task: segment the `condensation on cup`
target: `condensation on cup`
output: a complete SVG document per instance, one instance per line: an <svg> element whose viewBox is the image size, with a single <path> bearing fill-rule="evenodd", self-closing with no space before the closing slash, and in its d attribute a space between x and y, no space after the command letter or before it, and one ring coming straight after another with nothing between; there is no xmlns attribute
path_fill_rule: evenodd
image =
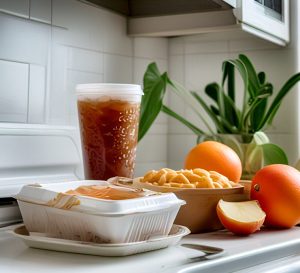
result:
<svg viewBox="0 0 300 273"><path fill-rule="evenodd" d="M77 100L83 159L84 167L85 179L100 180L105 180L111 177L117 176L128 177L132 178L134 172L138 132L139 117L141 97L143 93L140 85L124 84L102 84L94 83L92 84L81 84L76 86Z"/></svg>

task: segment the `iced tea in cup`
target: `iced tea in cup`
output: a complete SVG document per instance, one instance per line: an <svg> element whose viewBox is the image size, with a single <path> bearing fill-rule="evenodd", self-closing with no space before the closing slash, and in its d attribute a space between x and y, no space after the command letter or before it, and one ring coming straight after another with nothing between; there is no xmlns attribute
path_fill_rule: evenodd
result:
<svg viewBox="0 0 300 273"><path fill-rule="evenodd" d="M80 128L82 148L85 178L95 180L105 180L111 177L117 176L128 177L132 178L134 170L137 144L140 105L141 97L143 93L139 85L125 84L100 84L81 84L76 87L78 109Z"/></svg>

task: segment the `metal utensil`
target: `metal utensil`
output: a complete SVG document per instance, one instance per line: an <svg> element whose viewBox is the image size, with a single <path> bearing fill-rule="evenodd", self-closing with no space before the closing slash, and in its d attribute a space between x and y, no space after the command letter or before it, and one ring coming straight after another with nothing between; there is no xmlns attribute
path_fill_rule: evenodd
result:
<svg viewBox="0 0 300 273"><path fill-rule="evenodd" d="M116 176L116 177L109 178L107 181L109 184L116 186L121 186L121 187L130 189L145 196L158 195L162 193L150 191L135 187L133 184L134 179L123 177Z"/></svg>
<svg viewBox="0 0 300 273"><path fill-rule="evenodd" d="M109 184L117 186L121 186L127 188L128 188L137 192L143 192L143 190L142 189L138 189L133 186L133 179L125 177L121 177L117 176L115 177L109 178L107 181Z"/></svg>
<svg viewBox="0 0 300 273"><path fill-rule="evenodd" d="M204 253L205 255L189 258L184 264L192 263L202 261L213 259L217 258L221 256L225 253L224 249L221 248L204 245L192 244L181 244L182 247L190 248L191 249L198 250Z"/></svg>
<svg viewBox="0 0 300 273"><path fill-rule="evenodd" d="M188 248L200 251L205 254L204 255L193 257L179 263L170 265L164 267L164 273L170 273L179 272L182 270L180 269L185 269L187 265L203 261L207 261L221 256L225 254L225 250L221 248L204 245L192 244L185 243L180 245L182 247Z"/></svg>

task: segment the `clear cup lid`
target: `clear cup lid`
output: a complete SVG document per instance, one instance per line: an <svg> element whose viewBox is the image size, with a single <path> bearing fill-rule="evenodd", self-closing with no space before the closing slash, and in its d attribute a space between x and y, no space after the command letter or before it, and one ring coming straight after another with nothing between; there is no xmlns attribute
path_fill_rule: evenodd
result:
<svg viewBox="0 0 300 273"><path fill-rule="evenodd" d="M143 95L143 93L142 89L140 85L132 84L125 84L105 83L90 83L86 84L78 84L76 87L76 91L77 95L84 94L96 94L100 93L101 94L105 93L120 95L124 94L125 95Z"/></svg>

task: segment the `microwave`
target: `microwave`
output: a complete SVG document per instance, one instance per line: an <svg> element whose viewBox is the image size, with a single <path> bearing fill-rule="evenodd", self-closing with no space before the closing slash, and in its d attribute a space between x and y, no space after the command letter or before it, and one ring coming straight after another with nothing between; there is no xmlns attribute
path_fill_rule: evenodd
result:
<svg viewBox="0 0 300 273"><path fill-rule="evenodd" d="M289 28L289 0L243 0L237 0L236 3L229 1L234 7L233 12L238 21L241 23L241 28L246 31L265 39L272 41L278 44L284 45L288 43L290 39Z"/></svg>

